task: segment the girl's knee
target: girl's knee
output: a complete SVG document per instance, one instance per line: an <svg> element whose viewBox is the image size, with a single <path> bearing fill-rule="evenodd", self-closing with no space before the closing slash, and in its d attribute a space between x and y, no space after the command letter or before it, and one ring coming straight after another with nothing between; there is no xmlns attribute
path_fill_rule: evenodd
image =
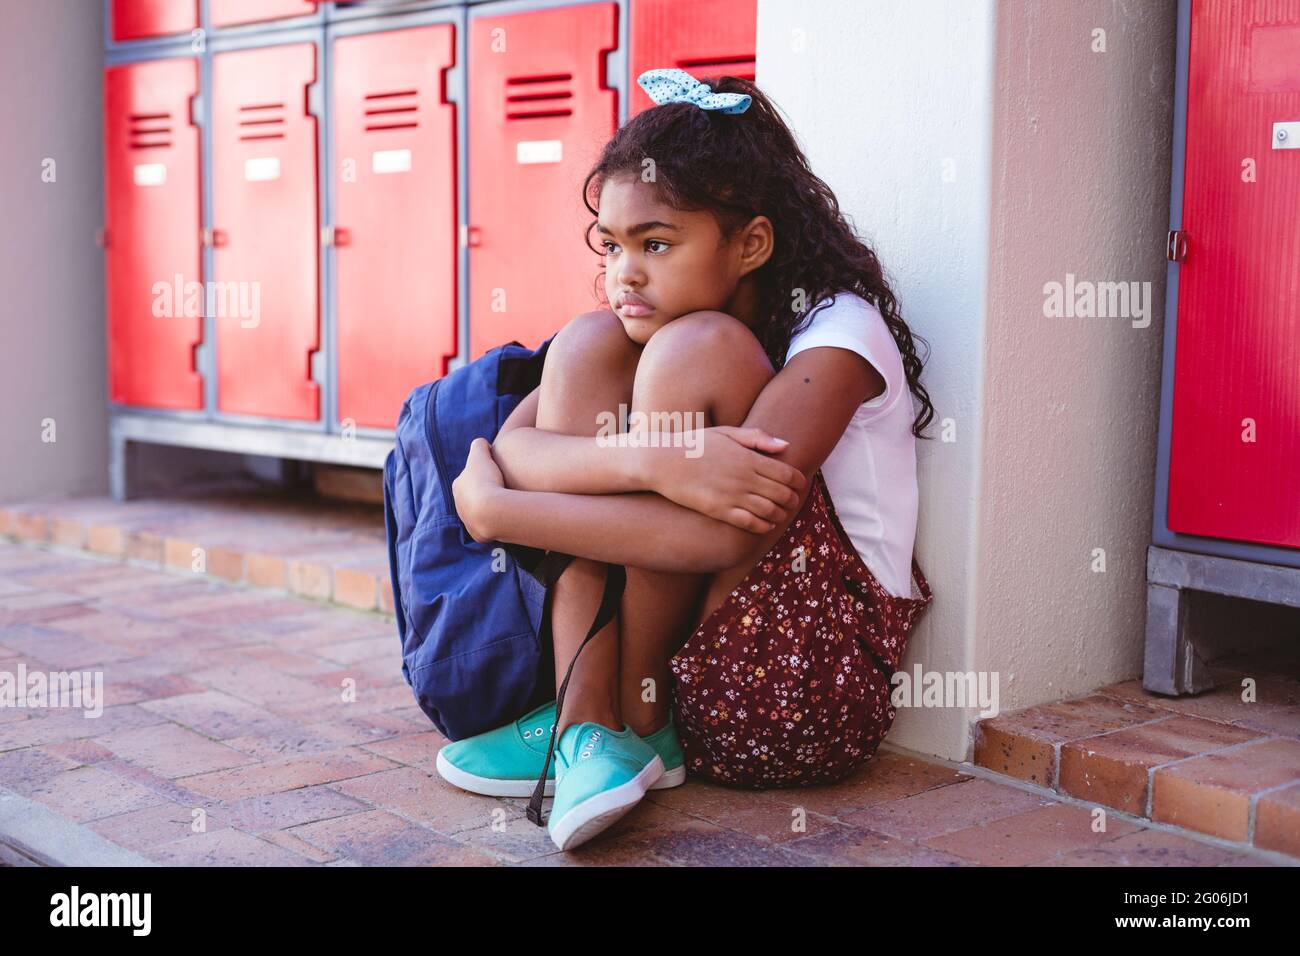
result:
<svg viewBox="0 0 1300 956"><path fill-rule="evenodd" d="M742 417L758 393L776 373L762 345L749 327L731 315L715 311L698 311L681 316L656 331L644 347L635 377L634 406L641 410L685 409L687 405L716 408L720 402L728 407L727 417L734 417L737 409ZM734 424L720 421L714 424Z"/></svg>
<svg viewBox="0 0 1300 956"><path fill-rule="evenodd" d="M613 369L634 368L638 355L638 350L628 337L618 317L610 310L595 310L577 316L568 322L556 335L547 351L545 368L574 369L588 374L605 367Z"/></svg>

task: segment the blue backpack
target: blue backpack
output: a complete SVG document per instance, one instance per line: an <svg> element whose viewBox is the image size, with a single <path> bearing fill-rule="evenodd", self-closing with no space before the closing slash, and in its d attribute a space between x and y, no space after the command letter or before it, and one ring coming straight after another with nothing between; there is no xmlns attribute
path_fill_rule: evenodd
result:
<svg viewBox="0 0 1300 956"><path fill-rule="evenodd" d="M499 727L555 697L561 708L568 675L554 694L554 659L549 630L551 588L573 556L510 544L474 541L456 513L450 485L464 468L472 441L479 436L492 441L518 403L539 385L546 352L553 337L534 351L514 342L498 347L441 379L415 387L404 403L397 422L395 446L385 461L383 487L387 545L397 628L402 647L402 672L420 707L443 735L453 741ZM587 640L613 619L626 580L623 567L610 566L605 591ZM544 767L529 816L540 824L541 793L547 771ZM553 731L546 767L555 744Z"/></svg>

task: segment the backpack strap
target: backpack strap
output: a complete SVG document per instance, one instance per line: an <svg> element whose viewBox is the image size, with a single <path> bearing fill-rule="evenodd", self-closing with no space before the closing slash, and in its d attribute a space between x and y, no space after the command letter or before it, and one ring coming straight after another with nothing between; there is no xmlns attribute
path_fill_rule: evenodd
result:
<svg viewBox="0 0 1300 956"><path fill-rule="evenodd" d="M545 783L556 741L556 729L559 725L564 698L572 671L582 650L592 638L612 620L620 605L626 582L626 569L621 565L607 565L607 573L600 603L589 631L575 654L557 691L555 722L551 729L546 758L534 792L527 808L527 818L539 827L545 824L542 812ZM548 587L542 623L546 635L550 635L551 586L572 560L572 556L548 552L538 567L538 579ZM554 570L554 578L548 581L541 574Z"/></svg>

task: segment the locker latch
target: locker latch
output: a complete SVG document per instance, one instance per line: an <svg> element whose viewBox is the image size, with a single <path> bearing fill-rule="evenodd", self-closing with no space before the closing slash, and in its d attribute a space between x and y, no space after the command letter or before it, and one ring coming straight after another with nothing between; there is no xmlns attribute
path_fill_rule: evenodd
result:
<svg viewBox="0 0 1300 956"><path fill-rule="evenodd" d="M321 229L321 245L325 247L333 246L337 247L348 246L351 242L351 235L349 230L343 227L333 226L323 226Z"/></svg>
<svg viewBox="0 0 1300 956"><path fill-rule="evenodd" d="M203 246L208 247L225 247L228 243L228 235L225 230L218 229L209 227L202 230L201 235L201 241Z"/></svg>
<svg viewBox="0 0 1300 956"><path fill-rule="evenodd" d="M1167 245L1167 260L1174 262L1181 262L1185 260L1187 253L1187 238L1186 233L1178 230L1168 232Z"/></svg>

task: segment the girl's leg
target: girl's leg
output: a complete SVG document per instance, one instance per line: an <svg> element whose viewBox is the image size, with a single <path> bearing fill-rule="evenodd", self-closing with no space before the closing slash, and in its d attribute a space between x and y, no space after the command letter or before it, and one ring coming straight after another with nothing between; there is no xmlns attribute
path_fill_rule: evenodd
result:
<svg viewBox="0 0 1300 956"><path fill-rule="evenodd" d="M682 430L717 425L741 425L760 392L775 374L755 335L739 320L723 313L700 312L684 316L658 330L644 347L635 373L632 411L680 413ZM620 610L619 657L621 718L643 737L663 727L668 721L670 680L669 660L691 634L711 576L706 574L659 572L628 566L626 590Z"/></svg>
<svg viewBox="0 0 1300 956"><path fill-rule="evenodd" d="M591 312L573 319L557 335L549 348L543 370L535 427L565 434L595 436L599 429L598 412L617 411L621 403L630 405L635 372L642 349L628 339L617 317L611 312ZM622 726L618 697L619 615L587 644L572 672L556 730L558 735L567 725L592 720L616 729ZM606 564L576 557L554 585L551 615L557 690L594 617L603 590Z"/></svg>

